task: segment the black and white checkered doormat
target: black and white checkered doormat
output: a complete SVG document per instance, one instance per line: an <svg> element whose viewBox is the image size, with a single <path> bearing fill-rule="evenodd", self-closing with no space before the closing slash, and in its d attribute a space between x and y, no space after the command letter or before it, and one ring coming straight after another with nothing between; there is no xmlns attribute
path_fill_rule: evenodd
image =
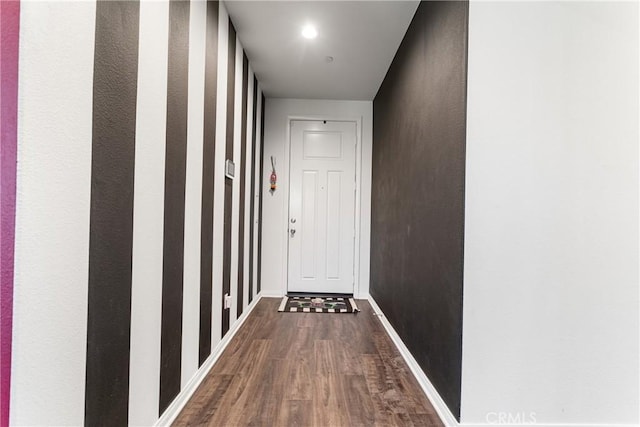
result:
<svg viewBox="0 0 640 427"><path fill-rule="evenodd" d="M279 312L292 312L315 313L355 313L359 311L353 298L333 297L327 297L307 296L305 297L284 297L278 309Z"/></svg>

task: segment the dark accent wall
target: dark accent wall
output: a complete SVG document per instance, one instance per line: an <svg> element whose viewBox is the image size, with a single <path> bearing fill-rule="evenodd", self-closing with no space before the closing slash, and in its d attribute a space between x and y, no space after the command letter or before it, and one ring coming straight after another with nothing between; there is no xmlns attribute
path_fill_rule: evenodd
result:
<svg viewBox="0 0 640 427"><path fill-rule="evenodd" d="M371 263L371 294L458 420L460 416L462 346L463 255L465 162L468 1L421 2L374 101Z"/></svg>
<svg viewBox="0 0 640 427"><path fill-rule="evenodd" d="M247 147L247 120L248 98L248 57L243 52L243 59L241 107L241 154L239 176L240 193L239 198L239 215L238 252L238 257L237 302L237 317L240 317L243 311L244 275L245 223L245 211L246 181L245 177L246 169Z"/></svg>
<svg viewBox="0 0 640 427"><path fill-rule="evenodd" d="M138 54L139 3L131 1L97 2L96 12L92 130L91 190L90 213L87 342L85 413L85 424L90 426L105 425L127 425L128 419L131 307L131 286L133 231L133 210Z"/></svg>
<svg viewBox="0 0 640 427"><path fill-rule="evenodd" d="M161 415L180 391L181 381L184 254L185 191L186 175L188 91L189 26L190 2L171 0L169 12L169 27L167 105L164 214L163 271L162 301L161 350L160 383L160 402L159 411Z"/></svg>
<svg viewBox="0 0 640 427"><path fill-rule="evenodd" d="M204 116L203 149L202 199L201 226L201 252L200 275L200 313L199 348L199 365L203 364L211 352L212 318L212 285L213 263L213 234L215 158L215 146L217 98L218 36L219 2L208 0L207 5L206 50L205 59L205 93Z"/></svg>
<svg viewBox="0 0 640 427"><path fill-rule="evenodd" d="M234 118L235 94L236 32L232 22L229 18L228 39L227 96L227 112L225 158L233 160L234 144ZM224 197L224 220L223 253L223 282L222 297L224 302L224 294L230 294L231 284L231 241L233 181L229 178L225 178ZM224 336L229 329L230 317L230 309L223 309L222 316L222 336Z"/></svg>

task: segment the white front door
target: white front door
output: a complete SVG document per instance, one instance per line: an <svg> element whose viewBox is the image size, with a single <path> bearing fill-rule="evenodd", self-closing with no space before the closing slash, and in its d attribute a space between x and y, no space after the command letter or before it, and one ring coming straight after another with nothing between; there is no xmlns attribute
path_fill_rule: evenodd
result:
<svg viewBox="0 0 640 427"><path fill-rule="evenodd" d="M354 285L355 192L356 188L356 122L320 121L291 121L289 218L288 283L288 292L329 293L353 293Z"/></svg>

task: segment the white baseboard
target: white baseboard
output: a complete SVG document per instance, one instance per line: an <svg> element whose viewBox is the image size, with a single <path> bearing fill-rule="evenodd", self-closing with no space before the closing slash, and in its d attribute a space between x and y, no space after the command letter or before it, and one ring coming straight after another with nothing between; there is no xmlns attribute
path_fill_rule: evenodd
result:
<svg viewBox="0 0 640 427"><path fill-rule="evenodd" d="M392 326L386 318L380 308L370 294L368 300L383 326L396 346L405 361L427 397L435 409L439 417L446 426L451 427L456 427L461 425L456 419L442 399L439 394L406 346Z"/></svg>
<svg viewBox="0 0 640 427"><path fill-rule="evenodd" d="M370 294L368 300L383 326L396 346L402 356L427 397L432 404L443 423L449 427L481 427L500 426L535 427L627 427L638 426L633 424L593 424L571 423L549 423L536 421L535 423L528 423L524 422L516 424L503 422L503 423L498 422L492 423L458 422L444 402L435 388L392 326L386 318L380 308Z"/></svg>
<svg viewBox="0 0 640 427"><path fill-rule="evenodd" d="M171 404L157 421L154 426L170 426L175 420L198 387L202 382L228 345L231 340L235 335L262 297L259 293L252 302L232 326L223 339L216 345L211 354L192 378L180 392Z"/></svg>
<svg viewBox="0 0 640 427"><path fill-rule="evenodd" d="M281 298L285 296L285 294L280 291L274 290L261 290L260 294L259 292L259 297Z"/></svg>
<svg viewBox="0 0 640 427"><path fill-rule="evenodd" d="M269 290L265 291L261 291L259 295L259 296L263 297L278 298L282 298L286 295L286 291L283 293L282 291L272 290ZM357 299L362 299L366 300L370 298L369 294L365 293L360 293L355 296L353 296Z"/></svg>

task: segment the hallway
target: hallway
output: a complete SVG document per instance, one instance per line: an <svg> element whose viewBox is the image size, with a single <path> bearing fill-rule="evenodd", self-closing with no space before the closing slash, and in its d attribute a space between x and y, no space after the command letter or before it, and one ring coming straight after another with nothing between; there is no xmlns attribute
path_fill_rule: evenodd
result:
<svg viewBox="0 0 640 427"><path fill-rule="evenodd" d="M438 416L380 323L368 302L363 300L357 301L361 312L356 315L293 314L277 312L280 298L262 298L176 420L175 426L199 425L224 426L262 425L267 426L354 426L363 425L442 426Z"/></svg>
<svg viewBox="0 0 640 427"><path fill-rule="evenodd" d="M317 425L438 425L469 427L495 424L581 427L640 426L640 121L640 1L350 1L114 0L52 1L0 0L1 78L0 427L24 426ZM352 294L363 309L356 315L283 314L275 311L281 297L291 292Z"/></svg>

